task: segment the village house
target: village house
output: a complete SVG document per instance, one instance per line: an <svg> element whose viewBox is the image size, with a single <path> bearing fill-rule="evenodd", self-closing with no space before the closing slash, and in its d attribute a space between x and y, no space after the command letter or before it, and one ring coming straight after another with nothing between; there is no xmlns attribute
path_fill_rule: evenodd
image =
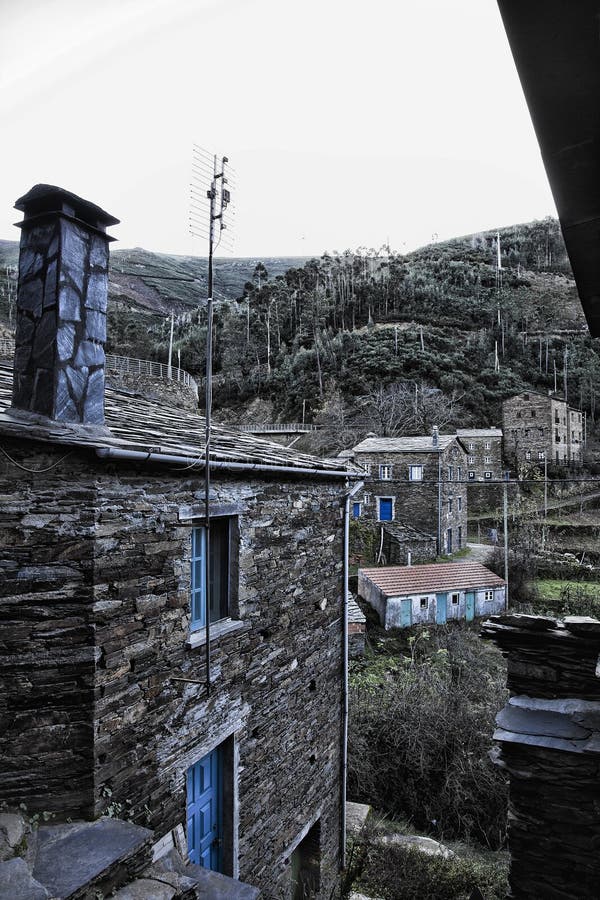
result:
<svg viewBox="0 0 600 900"><path fill-rule="evenodd" d="M209 455L212 478L208 512L205 505L204 419L104 386L109 225L118 221L92 204L58 188L40 184L15 204L22 211L15 372L0 366L0 413L2 518L0 680L0 802L56 814L56 820L93 819L109 812L151 828L155 847L170 848L184 829L191 862L257 887L265 898L329 897L343 861L345 810L345 710L347 658L347 533L350 503L347 470L281 446L215 426Z"/></svg>
<svg viewBox="0 0 600 900"><path fill-rule="evenodd" d="M435 427L432 435L385 438L370 436L353 448L353 460L364 474L364 492L353 500L353 515L377 523L400 522L434 537L438 553L451 554L465 545L467 536L467 494L465 482L466 452L462 441L455 435L441 435Z"/></svg>
<svg viewBox="0 0 600 900"><path fill-rule="evenodd" d="M497 428L486 428L482 429L457 429L456 433L466 449L467 454L466 479L469 484L480 482L493 482L502 480L503 476L502 455L502 430Z"/></svg>
<svg viewBox="0 0 600 900"><path fill-rule="evenodd" d="M579 410L569 407L566 401L554 395L533 391L526 391L504 401L502 409L504 442L504 455L509 463L516 465L544 467L545 463L559 465L582 465L585 437L585 425L584 414Z"/></svg>
<svg viewBox="0 0 600 900"><path fill-rule="evenodd" d="M470 562L466 563L437 563L413 566L402 566L358 569L358 594L377 611L381 624L385 629L410 627L419 624L440 625L459 620L472 621L477 617L492 615L504 610L506 601L506 585L504 580L479 563Z"/></svg>

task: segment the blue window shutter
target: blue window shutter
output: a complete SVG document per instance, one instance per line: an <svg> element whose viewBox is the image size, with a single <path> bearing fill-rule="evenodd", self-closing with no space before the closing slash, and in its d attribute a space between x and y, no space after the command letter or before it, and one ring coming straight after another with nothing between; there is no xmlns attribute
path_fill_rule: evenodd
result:
<svg viewBox="0 0 600 900"><path fill-rule="evenodd" d="M205 627L206 583L206 567L205 563L206 553L206 530L202 527L192 528L191 586L191 619L192 629L197 629Z"/></svg>

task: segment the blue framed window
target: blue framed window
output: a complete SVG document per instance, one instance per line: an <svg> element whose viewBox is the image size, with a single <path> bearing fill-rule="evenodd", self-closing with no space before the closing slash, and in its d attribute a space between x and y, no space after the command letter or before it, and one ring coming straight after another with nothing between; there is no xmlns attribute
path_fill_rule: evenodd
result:
<svg viewBox="0 0 600 900"><path fill-rule="evenodd" d="M210 558L209 567L210 589L210 623L229 617L230 597L230 519L210 519ZM191 572L191 630L197 630L206 626L206 526L197 526L192 529Z"/></svg>

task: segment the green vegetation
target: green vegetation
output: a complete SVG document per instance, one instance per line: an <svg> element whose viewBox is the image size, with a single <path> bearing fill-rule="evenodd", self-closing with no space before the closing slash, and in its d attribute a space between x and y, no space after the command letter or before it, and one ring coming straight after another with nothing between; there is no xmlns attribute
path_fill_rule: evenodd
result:
<svg viewBox="0 0 600 900"><path fill-rule="evenodd" d="M388 816L409 818L414 827L439 839L464 839L498 849L504 842L507 794L504 777L488 758L496 713L505 704L505 669L502 655L493 647L481 641L475 631L464 625L431 631L418 629L398 633L399 637L381 636L370 656L352 663L350 677L350 709L348 794L354 799L369 803Z"/></svg>
<svg viewBox="0 0 600 900"><path fill-rule="evenodd" d="M528 604L524 611L530 611L540 614L545 614L560 618L569 615L585 615L600 618L600 583L575 581L566 579L538 579L532 585Z"/></svg>
<svg viewBox="0 0 600 900"><path fill-rule="evenodd" d="M418 849L399 844L381 842L372 831L367 833L353 846L350 861L350 875L353 879L352 889L389 900L469 900L473 888L478 888L487 900L504 900L507 889L508 861L490 853L490 858L470 856L466 857L457 856L446 859L440 856L427 855Z"/></svg>

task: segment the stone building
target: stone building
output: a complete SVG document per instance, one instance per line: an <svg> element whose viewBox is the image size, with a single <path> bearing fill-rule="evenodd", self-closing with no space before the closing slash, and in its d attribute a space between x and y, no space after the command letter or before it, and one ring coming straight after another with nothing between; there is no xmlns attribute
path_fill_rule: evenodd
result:
<svg viewBox="0 0 600 900"><path fill-rule="evenodd" d="M522 900L539 897L559 900L596 900L600 878L600 825L597 813L600 806L600 682L598 664L600 649L600 621L584 617L566 617L562 623L542 616L513 615L493 618L482 625L482 636L493 641L507 658L509 701L497 716L494 737L499 745L495 760L509 777L509 816L508 841L511 859L509 879L510 896Z"/></svg>
<svg viewBox="0 0 600 900"><path fill-rule="evenodd" d="M559 465L581 465L585 438L585 424L582 412L572 408L562 399L553 394L545 394L533 391L526 391L504 401L502 409L504 442L504 455L509 465L539 466L543 467L545 463Z"/></svg>
<svg viewBox="0 0 600 900"><path fill-rule="evenodd" d="M467 538L467 495L465 482L466 454L463 443L456 435L440 435L435 428L432 436L419 436L388 438L368 437L353 448L353 460L362 471L365 484L362 496L355 499L353 513L377 523L401 522L435 537L438 552L449 554L463 547Z"/></svg>
<svg viewBox="0 0 600 900"><path fill-rule="evenodd" d="M152 828L157 846L167 847L183 824L191 861L261 888L264 897L329 896L342 861L344 836L344 707L347 642L344 540L349 520L348 472L289 449L215 426L209 455L212 480L207 521L205 503L204 421L196 415L104 388L103 368L108 260L106 225L116 221L91 204L57 188L38 186L16 204L23 212L14 378L6 367L0 368L0 407L2 519L0 678L0 801L71 818L93 818L108 812Z"/></svg>
<svg viewBox="0 0 600 900"><path fill-rule="evenodd" d="M504 610L506 599L506 585L504 580L479 563L461 563L452 562L411 566L402 566L358 569L358 594L377 611L382 626L386 629L408 627L419 624L440 625L459 620L472 621L477 617L492 615Z"/></svg>
<svg viewBox="0 0 600 900"><path fill-rule="evenodd" d="M487 428L483 429L457 429L457 434L466 449L467 455L465 478L469 484L480 482L493 482L502 480L503 475L502 454L502 430L497 428Z"/></svg>

